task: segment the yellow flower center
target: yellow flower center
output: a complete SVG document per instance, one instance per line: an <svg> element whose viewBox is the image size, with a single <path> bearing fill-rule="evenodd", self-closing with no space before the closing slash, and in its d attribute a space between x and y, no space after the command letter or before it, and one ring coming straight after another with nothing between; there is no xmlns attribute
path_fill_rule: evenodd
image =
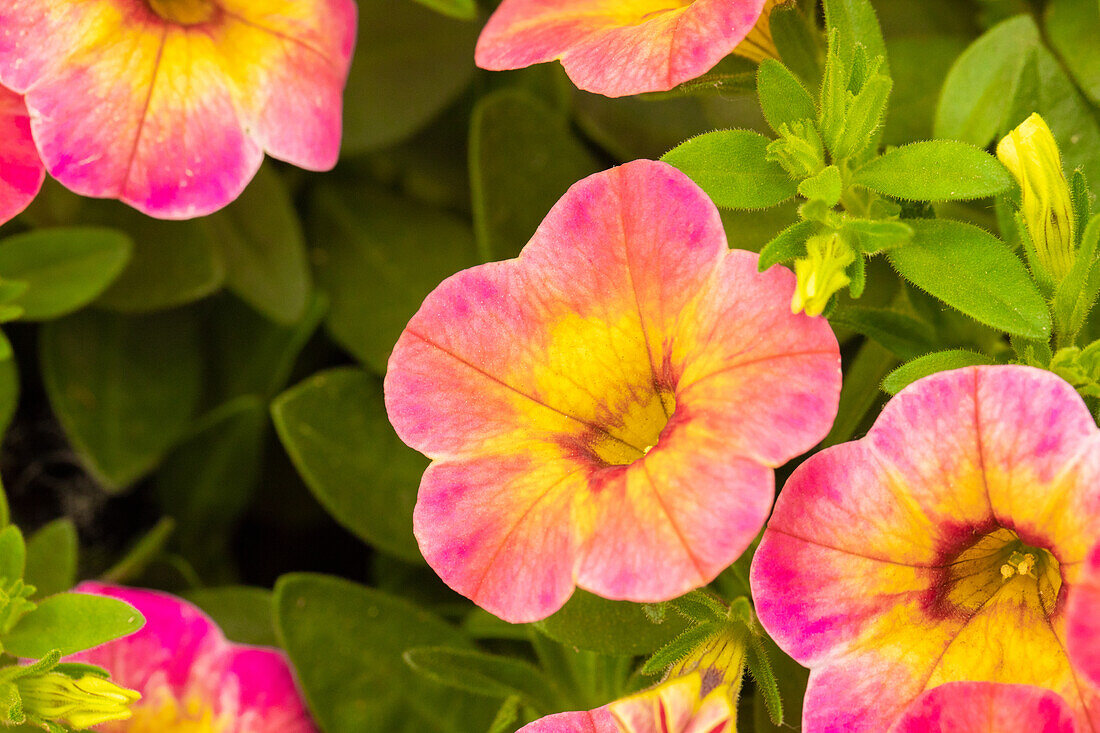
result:
<svg viewBox="0 0 1100 733"><path fill-rule="evenodd" d="M660 436L676 406L675 397L671 391L660 389L653 394L645 404L639 403L632 405L622 419L622 430L613 435L609 432L598 432L593 435L588 447L591 452L598 461L608 465L628 465L647 454L658 443ZM617 437L624 434L632 437L628 438Z"/></svg>
<svg viewBox="0 0 1100 733"><path fill-rule="evenodd" d="M218 8L213 0L148 0L149 7L160 17L169 22L185 26L205 23L212 19Z"/></svg>
<svg viewBox="0 0 1100 733"><path fill-rule="evenodd" d="M143 703L133 708L133 717L129 720L104 726L104 730L109 733L222 733L230 728L224 716L216 716L210 705L197 697L191 697L182 703L166 688L147 695Z"/></svg>
<svg viewBox="0 0 1100 733"><path fill-rule="evenodd" d="M1025 545L1013 530L999 528L984 535L953 558L946 567L945 600L952 606L968 614L975 613L1006 586L1014 583L1016 591L1035 601L1047 617L1054 613L1062 583L1060 566L1056 558L1046 549Z"/></svg>

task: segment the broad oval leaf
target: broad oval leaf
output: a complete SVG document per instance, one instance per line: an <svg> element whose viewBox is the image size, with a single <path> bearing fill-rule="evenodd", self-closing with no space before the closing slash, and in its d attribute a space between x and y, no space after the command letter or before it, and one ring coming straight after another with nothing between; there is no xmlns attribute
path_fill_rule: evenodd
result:
<svg viewBox="0 0 1100 733"><path fill-rule="evenodd" d="M662 160L678 168L698 184L718 206L737 209L761 209L776 205L794 196L797 192L797 184L779 164L766 159L767 148L770 141L761 134L747 130L726 130L702 134L685 142L664 155Z"/></svg>
<svg viewBox="0 0 1100 733"><path fill-rule="evenodd" d="M63 517L45 525L29 538L26 547L26 567L24 579L27 584L36 586L36 597L48 596L68 590L76 583L78 555L78 539L76 527L70 519Z"/></svg>
<svg viewBox="0 0 1100 733"><path fill-rule="evenodd" d="M274 601L277 636L293 663L305 695L320 727L328 733L361 733L366 730L399 733L464 733L488 729L497 706L494 700L443 687L418 675L402 658L410 648L428 646L472 650L472 644L457 628L406 600L335 577L303 573L282 576L276 584Z"/></svg>
<svg viewBox="0 0 1100 733"><path fill-rule="evenodd" d="M133 243L126 234L112 229L92 227L40 229L7 238L0 243L0 278L27 282L27 291L12 302L23 308L23 319L40 320L55 318L76 310L97 298L122 271L130 259Z"/></svg>
<svg viewBox="0 0 1100 733"><path fill-rule="evenodd" d="M1046 340L1051 333L1051 318L1046 302L1023 264L1012 250L997 238L980 228L960 222L945 220L905 220L914 230L914 237L909 244L889 250L887 256L898 272L910 282L951 306L975 319L992 327L1027 338Z"/></svg>
<svg viewBox="0 0 1100 733"><path fill-rule="evenodd" d="M198 325L192 313L176 311L144 316L129 316L87 309L45 325L39 335L42 376L49 401L75 449L89 467L109 489L123 489L154 468L187 427L199 403L203 369L200 351Z"/></svg>
<svg viewBox="0 0 1100 733"><path fill-rule="evenodd" d="M271 408L277 432L293 463L315 496L337 521L361 538L392 554L416 562L422 562L412 531L412 513L421 476L429 461L400 442L386 418L380 379L360 369L340 368L319 373L277 397Z"/></svg>
<svg viewBox="0 0 1100 733"><path fill-rule="evenodd" d="M971 366L994 364L994 360L983 354L965 350L946 350L925 355L902 365L886 376L882 384L882 389L890 394L896 394L913 382L935 373Z"/></svg>
<svg viewBox="0 0 1100 733"><path fill-rule="evenodd" d="M40 658L54 649L60 649L63 656L96 646L137 631L144 625L144 617L133 607L121 601L103 596L75 593L59 593L40 601L36 609L22 618L3 639L5 651L21 658Z"/></svg>
<svg viewBox="0 0 1100 733"><path fill-rule="evenodd" d="M504 699L517 694L529 705L544 714L556 711L563 703L557 691L557 685L535 666L523 660L471 650L434 647L416 647L405 652L404 659L415 670L429 679L460 690Z"/></svg>
<svg viewBox="0 0 1100 733"><path fill-rule="evenodd" d="M225 208L201 220L220 247L226 270L226 287L275 322L286 325L296 322L303 314L309 302L312 285L302 226L290 198L279 176L270 165L264 165L239 198Z"/></svg>
<svg viewBox="0 0 1100 733"><path fill-rule="evenodd" d="M570 129L568 119L529 94L513 89L505 89L483 97L475 107L471 120L469 157L474 226L482 260L494 260L515 257L550 209L572 184L602 167Z"/></svg>
<svg viewBox="0 0 1100 733"><path fill-rule="evenodd" d="M767 58L760 63L757 73L757 89L762 111L770 127L778 134L780 126L803 120L817 120L817 109L813 99L798 79L781 63L773 59Z"/></svg>
<svg viewBox="0 0 1100 733"><path fill-rule="evenodd" d="M475 263L473 233L467 223L446 212L369 187L319 186L314 199L313 259L318 286L330 297L330 308L325 323L334 339L375 372L383 375L392 346L429 292L448 276Z"/></svg>
<svg viewBox="0 0 1100 733"><path fill-rule="evenodd" d="M1095 44L1100 35L1100 4L1095 0L1052 0L1046 5L1045 24L1051 42L1080 86L1094 103L1100 104L1100 54Z"/></svg>
<svg viewBox="0 0 1100 733"><path fill-rule="evenodd" d="M1001 163L983 150L971 145L953 140L934 140L914 143L893 149L858 169L853 179L854 183L896 198L921 201L942 201L971 199L992 196L1005 191L1012 185L1012 178Z"/></svg>
<svg viewBox="0 0 1100 733"><path fill-rule="evenodd" d="M647 654L662 646L684 630L687 622L677 614L668 614L660 624L652 622L640 604L624 601L611 601L578 589L562 609L535 625L546 635L563 644L604 654L625 656Z"/></svg>
<svg viewBox="0 0 1100 733"><path fill-rule="evenodd" d="M358 37L345 92L342 153L346 155L377 149L394 143L416 132L459 95L472 79L475 69L472 56L480 26L446 17L408 0L377 0L359 4Z"/></svg>

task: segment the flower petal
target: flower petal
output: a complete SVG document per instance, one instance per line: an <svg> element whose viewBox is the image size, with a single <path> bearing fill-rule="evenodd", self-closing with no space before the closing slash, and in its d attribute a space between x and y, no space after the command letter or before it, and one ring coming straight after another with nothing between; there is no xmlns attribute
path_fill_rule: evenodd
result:
<svg viewBox="0 0 1100 733"><path fill-rule="evenodd" d="M667 90L706 72L744 40L761 15L765 0L696 0L689 2L654 0L505 0L487 23L478 42L475 58L479 67L496 70L519 68L559 58L571 80L581 89L613 97Z"/></svg>
<svg viewBox="0 0 1100 733"><path fill-rule="evenodd" d="M34 145L31 133L29 116L22 96L0 86L0 223L4 223L25 209L37 194L44 180L45 171Z"/></svg>
<svg viewBox="0 0 1100 733"><path fill-rule="evenodd" d="M251 733L314 733L316 729L303 702L292 674L289 661L282 651L252 647L233 645L225 657L226 672L231 676L241 680L237 729Z"/></svg>
<svg viewBox="0 0 1100 733"><path fill-rule="evenodd" d="M599 708L592 711L559 713L541 718L521 728L517 733L622 733L606 708Z"/></svg>
<svg viewBox="0 0 1100 733"><path fill-rule="evenodd" d="M912 703L892 729L890 733L924 733L928 731L950 731L954 733L1075 733L1072 711L1061 697L1051 691L1032 686L987 683L983 682L953 682L931 689Z"/></svg>
<svg viewBox="0 0 1100 733"><path fill-rule="evenodd" d="M1074 590L1068 601L1067 618L1067 644L1070 657L1075 667L1095 685L1100 686L1100 542L1094 546L1087 559L1081 580Z"/></svg>

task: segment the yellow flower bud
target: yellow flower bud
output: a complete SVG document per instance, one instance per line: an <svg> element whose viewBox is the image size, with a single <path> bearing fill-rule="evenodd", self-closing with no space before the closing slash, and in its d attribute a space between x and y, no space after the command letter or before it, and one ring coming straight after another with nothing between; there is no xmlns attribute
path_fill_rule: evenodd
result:
<svg viewBox="0 0 1100 733"><path fill-rule="evenodd" d="M1052 133L1041 116L1033 114L998 143L997 156L1018 182L1021 189L1022 213L1040 265L1056 282L1060 282L1070 270L1074 262L1075 221L1069 187L1063 171L1060 154Z"/></svg>
<svg viewBox="0 0 1100 733"><path fill-rule="evenodd" d="M22 702L23 710L29 720L46 720L66 723L77 729L83 729L105 722L129 719L132 714L129 706L141 698L139 693L119 686L104 678L91 674L75 678L55 671L39 675L28 675L14 680Z"/></svg>
<svg viewBox="0 0 1100 733"><path fill-rule="evenodd" d="M855 261L855 255L839 234L835 233L811 237L807 242L807 257L796 260L794 267L797 280L797 286L790 306L793 313L803 311L810 316L821 315L831 296L850 283L850 279L845 272L846 267Z"/></svg>

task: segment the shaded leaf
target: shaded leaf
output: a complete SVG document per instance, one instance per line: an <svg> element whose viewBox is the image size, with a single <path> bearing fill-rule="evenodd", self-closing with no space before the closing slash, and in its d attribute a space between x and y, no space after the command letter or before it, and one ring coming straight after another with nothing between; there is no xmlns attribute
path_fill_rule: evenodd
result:
<svg viewBox="0 0 1100 733"><path fill-rule="evenodd" d="M24 578L26 583L37 587L36 597L43 597L70 590L77 580L78 540L76 528L71 519L63 517L46 524L30 537L26 547L26 568Z"/></svg>

